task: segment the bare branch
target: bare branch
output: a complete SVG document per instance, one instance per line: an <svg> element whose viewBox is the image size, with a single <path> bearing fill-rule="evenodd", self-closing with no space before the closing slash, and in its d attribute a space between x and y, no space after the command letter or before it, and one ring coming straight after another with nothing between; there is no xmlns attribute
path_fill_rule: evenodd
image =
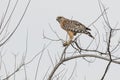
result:
<svg viewBox="0 0 120 80"><path fill-rule="evenodd" d="M16 27L13 31L13 32L9 34L9 35L5 40L5 42L4 40L1 44L0 42L0 46L1 46L7 42L15 32L19 26L24 17L29 5L31 1L32 0L29 0L27 5L23 13L23 14L20 19L17 25L16 26ZM17 4L16 3L16 5L17 5ZM14 13L14 10L13 11ZM11 13L11 15L12 15L12 14Z"/></svg>
<svg viewBox="0 0 120 80"><path fill-rule="evenodd" d="M47 47L52 43L50 42L49 44L45 46L45 44L43 48L43 49L36 54L32 59L25 63L28 64L30 64L38 55L39 57L40 53L42 57L43 53L42 55L41 53L47 49Z"/></svg>
<svg viewBox="0 0 120 80"><path fill-rule="evenodd" d="M7 80L17 72L19 71L24 64L21 64L14 72L10 74L5 78L2 80Z"/></svg>
<svg viewBox="0 0 120 80"><path fill-rule="evenodd" d="M11 0L9 0L7 7L3 16L1 20L0 29L1 29L5 19L7 13L11 2ZM1 34L5 28L7 26L4 26L0 33Z"/></svg>
<svg viewBox="0 0 120 80"><path fill-rule="evenodd" d="M72 77L75 71L77 66L77 62L76 61L72 72L72 73L69 78L68 80L70 80Z"/></svg>
<svg viewBox="0 0 120 80"><path fill-rule="evenodd" d="M49 50L47 50L48 52L49 57L53 67L54 67L54 64L51 56L50 55Z"/></svg>
<svg viewBox="0 0 120 80"><path fill-rule="evenodd" d="M102 55L89 54L83 54L75 56L64 58L66 59L62 59L62 60L57 63L59 64L56 64L54 68L50 74L49 78L48 79L48 80L52 80L52 78L55 72L59 67L60 65L67 61L78 58L87 57L93 57L107 61L110 61L110 59L105 57L100 56ZM120 64L120 62L118 61L116 61L112 60L113 63Z"/></svg>
<svg viewBox="0 0 120 80"><path fill-rule="evenodd" d="M100 15L100 16L91 23L88 27L92 26L95 22L99 20L100 17L104 15L105 11L109 8L106 8Z"/></svg>
<svg viewBox="0 0 120 80"><path fill-rule="evenodd" d="M109 34L107 45L107 52L109 56L109 60L110 59L108 64L103 75L101 79L102 80L104 79L106 74L107 74L109 68L112 61L111 50L110 52L111 41L112 33L113 29L112 29L110 24L109 21L106 10L105 12L105 17L103 14L103 18L105 22L109 29L110 29ZM101 1L99 0L98 0L99 2L99 6L102 13L102 7L105 11L105 8Z"/></svg>
<svg viewBox="0 0 120 80"><path fill-rule="evenodd" d="M25 61L27 56L28 48L28 31L27 29L26 41L26 47L23 59L23 63L25 64ZM26 69L26 65L24 65L24 68L25 80L27 80L27 74Z"/></svg>
<svg viewBox="0 0 120 80"><path fill-rule="evenodd" d="M49 67L46 72L42 80L45 80L46 77L50 68L51 67Z"/></svg>
<svg viewBox="0 0 120 80"><path fill-rule="evenodd" d="M40 65L40 62L42 58L42 56L44 52L44 50L42 50L42 53L41 53L42 55L40 55L39 60L38 60L37 69L36 69L36 73L35 73L35 80L37 80L38 71L39 71L39 65ZM44 49L44 48L43 48Z"/></svg>

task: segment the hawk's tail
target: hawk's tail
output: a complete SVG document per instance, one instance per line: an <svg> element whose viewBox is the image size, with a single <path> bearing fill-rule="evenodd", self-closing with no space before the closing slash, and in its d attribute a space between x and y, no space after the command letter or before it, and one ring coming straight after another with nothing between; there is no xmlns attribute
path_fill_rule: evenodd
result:
<svg viewBox="0 0 120 80"><path fill-rule="evenodd" d="M86 34L92 38L94 39L94 36L91 35L91 33L86 31L85 34Z"/></svg>
<svg viewBox="0 0 120 80"><path fill-rule="evenodd" d="M91 29L86 27L86 30L91 30Z"/></svg>

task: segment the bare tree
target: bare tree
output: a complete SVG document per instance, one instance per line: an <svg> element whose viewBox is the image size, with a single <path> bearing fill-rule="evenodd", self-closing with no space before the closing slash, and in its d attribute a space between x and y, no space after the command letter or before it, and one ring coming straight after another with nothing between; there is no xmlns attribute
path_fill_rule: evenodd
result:
<svg viewBox="0 0 120 80"><path fill-rule="evenodd" d="M94 35L96 36L94 40L90 40L92 41L87 45L89 46L84 46L87 48L83 48L82 46L82 42L81 44L80 41L81 34L76 37L72 42L71 44L65 47L64 48L61 54L61 56L59 56L59 61L58 59L56 63L55 64L52 60L50 56L51 62L53 66L52 70L48 73L49 72L45 72L48 74L47 80L62 80L62 78L66 75L62 73L62 72L61 70L58 74L56 73L60 66L64 65L66 61L67 62L77 58L82 58L86 61L90 63L90 61L85 58L89 57L92 57L100 59L107 61L108 61L108 63L104 72L103 75L100 80L104 80L105 77L108 71L111 64L111 63L120 64L119 58L120 60L120 58L114 55L119 50L120 44L120 40L117 41L119 42L115 45L116 46L112 45L113 39L115 35L113 35L115 31L116 32L120 30L120 29L115 28L118 26L112 27L109 21L109 19L107 13L107 8L105 8L105 7L101 1L99 0L99 5L101 13L101 15L87 27L91 27L91 26L96 30L96 34ZM104 32L101 31L98 31L97 26L96 28L95 24L100 18L104 21L103 26L104 31L105 35L104 35L100 34ZM61 41L63 44L64 40L61 39L57 33L57 32L54 31L50 25L51 29L57 37L59 39L52 39L43 34L44 39L46 39L52 41ZM72 48L73 50L74 51L70 53L72 54L71 56L67 55L69 54L69 48ZM72 80L71 76L73 76L75 69L74 69L69 78L69 80L71 79ZM100 43L102 41L106 46L103 47ZM105 50L104 51L100 50L99 50L102 46ZM94 49L92 48L94 43L97 45L95 46L94 44ZM101 37L100 35L101 35L103 36ZM62 76L59 75L61 74ZM77 54L78 53L80 54ZM83 54L84 53L86 54ZM92 54L93 53L95 54Z"/></svg>
<svg viewBox="0 0 120 80"><path fill-rule="evenodd" d="M88 27L91 27L94 31L94 35L95 39L90 39L87 43L89 44L84 45L84 43L82 43L81 36L82 38L81 34L77 35L72 41L70 45L64 46L61 45L65 42L59 35L52 27L50 24L49 24L51 31L55 34L57 38L55 39L48 36L46 36L45 32L43 32L43 36L44 40L47 40L47 45L45 44L41 50L33 56L32 57L29 61L26 61L26 59L28 51L28 37L29 33L27 30L26 41L26 45L25 43L26 48L24 53L22 56L21 64L17 65L17 55L13 53L12 55L14 56L14 71L8 73L5 63L2 60L3 55L0 54L0 69L1 71L1 66L4 66L5 74L0 75L0 79L4 80L8 80L12 79L17 80L16 77L18 72L19 72L22 70L25 78L23 79L28 80L30 79L27 72L27 67L25 67L29 65L32 66L30 64L35 61L36 65L37 64L35 69L34 67L34 73L32 73L34 80L65 80L66 74L69 71L62 67L68 65L65 63L70 62L73 60L82 59L89 63L94 63L95 60L99 59L107 62L106 66L102 75L99 80L104 80L109 69L111 65L111 63L120 64L120 57L115 55L117 54L120 49L119 50L120 44L120 40L117 41L119 42L115 45L111 44L115 41L113 41L115 34L115 32L119 31L120 29L117 28L117 26L111 26L107 12L108 8L106 8L100 0L98 0L101 13L100 14ZM19 0L16 0L16 2L12 11L9 16L9 17L5 22L6 16L6 14L7 16L11 1L11 0L9 0L7 6L7 7L1 20L0 27L0 35L2 35L0 39L0 47L2 47L12 36L15 32L19 26L24 17L29 5L31 1L32 0L28 0L28 2L23 14L22 15L19 21L12 32L10 33L7 32L9 26L9 21L10 23L11 18L14 14L12 13L14 13ZM51 55L52 51L51 53L50 50L48 48L53 42L53 44L58 43L60 43L62 49L61 50L57 56L55 55ZM43 60L43 63L41 63L41 62L45 52L51 63L48 63L50 64L47 68L44 68L44 74L42 71L43 64L46 59ZM73 69L71 71L70 75L69 75L67 80L76 80L74 79L77 68L77 64L80 64L75 61ZM104 23L98 23L103 25L101 27L103 31L97 29L99 29L97 25L96 27L98 20L100 20ZM92 61L88 59L90 58L94 58L96 59ZM85 80L86 80L86 75L84 79ZM53 48L57 46L52 46ZM2 49L0 52L2 53ZM39 74L39 70L41 71ZM39 75L42 74L43 76ZM49 64L47 63L45 63L45 64Z"/></svg>
<svg viewBox="0 0 120 80"><path fill-rule="evenodd" d="M13 27L9 25L10 21L11 21L13 16L14 16L14 12L16 11L16 8L18 4L19 0L16 0L15 4L11 12L10 11L10 15L9 12L8 12L10 8L10 4L12 3L12 0L8 0L7 3L7 7L5 9L5 13L4 11L1 19L0 22L0 37L1 35L0 40L0 46L1 48L4 44L8 43L7 42L12 36L16 31L18 28L24 17L29 5L31 1L32 0L28 0L28 2L24 10L22 15L17 24L13 30L14 31L9 32L8 29L9 27ZM7 80L12 76L14 76L14 80L15 80L15 73L19 71L21 68L22 67L26 64L24 64L24 59L23 61L19 67L17 69L16 66L15 66L15 69L13 73L9 74L7 74L7 69L6 72L6 77L2 80ZM0 57L1 60L0 67L3 66L1 64L3 63L4 64L3 60L2 62L2 56L0 52L1 59ZM15 59L15 65L16 65L16 59L17 55L14 55ZM4 66L6 70L6 65L4 65ZM7 16L8 15L10 16ZM25 56L24 57L25 59Z"/></svg>

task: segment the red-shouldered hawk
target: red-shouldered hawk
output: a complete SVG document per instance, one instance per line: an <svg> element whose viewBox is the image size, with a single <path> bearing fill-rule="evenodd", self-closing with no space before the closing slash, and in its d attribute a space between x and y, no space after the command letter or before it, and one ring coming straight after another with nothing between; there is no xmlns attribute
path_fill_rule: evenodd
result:
<svg viewBox="0 0 120 80"><path fill-rule="evenodd" d="M62 28L66 31L67 31L68 34L70 38L69 41L63 44L64 46L69 45L72 41L73 37L78 33L82 33L86 34L91 37L94 38L89 31L92 30L86 27L86 26L79 22L75 20L71 20L66 18L62 16L58 16L56 19L59 23Z"/></svg>

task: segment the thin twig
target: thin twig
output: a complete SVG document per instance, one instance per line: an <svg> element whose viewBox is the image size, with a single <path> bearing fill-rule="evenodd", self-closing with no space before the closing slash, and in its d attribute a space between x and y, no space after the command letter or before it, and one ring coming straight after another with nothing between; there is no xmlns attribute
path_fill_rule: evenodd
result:
<svg viewBox="0 0 120 80"><path fill-rule="evenodd" d="M41 54L39 57L39 58L36 71L35 74L35 79L33 80L37 80L37 79L39 68L40 62L42 58L44 51L44 47Z"/></svg>
<svg viewBox="0 0 120 80"><path fill-rule="evenodd" d="M71 79L75 71L77 66L77 62L76 61L72 72L68 80L72 80Z"/></svg>
<svg viewBox="0 0 120 80"><path fill-rule="evenodd" d="M108 28L110 29L109 34L107 45L107 52L109 56L109 62L102 77L101 80L105 80L104 79L107 73L109 68L112 61L112 58L110 48L111 44L112 30L111 25L110 25L109 21L106 10L105 12L105 16L103 16L103 18ZM102 7L105 11L105 8L101 1L97 0L99 1L99 4L101 12L102 12ZM101 7L101 5L102 5L102 6Z"/></svg>
<svg viewBox="0 0 120 80"><path fill-rule="evenodd" d="M7 42L16 31L23 19L28 8L29 4L30 4L31 0L29 0L27 5L23 13L23 14L20 19L18 23L12 33L10 33L8 37L7 36L6 40L1 43L0 42L0 46L1 46Z"/></svg>
<svg viewBox="0 0 120 80"><path fill-rule="evenodd" d="M26 46L25 53L23 59L24 57L23 62L24 64L25 62L25 60L27 56L28 48L28 31L27 29L26 41ZM26 69L26 65L24 65L24 70L25 76L25 80L27 80L27 74Z"/></svg>
<svg viewBox="0 0 120 80"><path fill-rule="evenodd" d="M53 68L54 66L54 64L51 56L49 52L49 50L46 51L48 51L48 55L52 64Z"/></svg>
<svg viewBox="0 0 120 80"><path fill-rule="evenodd" d="M49 67L46 72L42 80L45 80L46 77L50 68L51 67Z"/></svg>
<svg viewBox="0 0 120 80"><path fill-rule="evenodd" d="M88 27L92 26L96 21L98 21L100 17L103 16L105 12L108 8L106 8L100 15L99 17L98 15L98 18L93 21L89 26L88 24Z"/></svg>
<svg viewBox="0 0 120 80"><path fill-rule="evenodd" d="M9 0L8 5L7 3L7 7L3 16L1 20L0 28L1 30L0 34L3 32L6 26L3 27L3 29L1 29L5 19L10 5L11 1L12 0Z"/></svg>

